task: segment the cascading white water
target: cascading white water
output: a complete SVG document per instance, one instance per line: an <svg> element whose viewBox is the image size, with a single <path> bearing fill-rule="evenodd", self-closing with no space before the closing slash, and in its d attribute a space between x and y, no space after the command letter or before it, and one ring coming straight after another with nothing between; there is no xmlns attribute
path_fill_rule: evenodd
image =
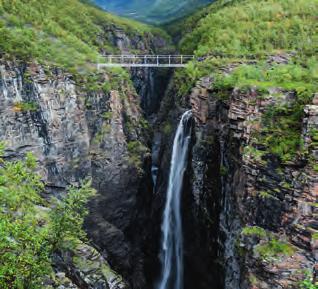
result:
<svg viewBox="0 0 318 289"><path fill-rule="evenodd" d="M189 146L191 138L191 121L192 115L191 111L187 111L182 116L174 140L173 149L170 167L170 171L168 187L165 207L163 215L162 228L161 258L162 270L162 274L157 289L183 289L183 244L181 210L181 194L184 174L186 170Z"/></svg>

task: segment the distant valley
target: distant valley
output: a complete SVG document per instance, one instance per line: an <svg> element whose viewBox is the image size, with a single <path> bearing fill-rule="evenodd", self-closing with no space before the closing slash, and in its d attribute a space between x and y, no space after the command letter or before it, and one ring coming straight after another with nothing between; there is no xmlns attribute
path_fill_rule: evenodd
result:
<svg viewBox="0 0 318 289"><path fill-rule="evenodd" d="M142 0L133 0L129 1L125 0L95 0L95 4L99 6L104 9L119 15L128 17L153 24L160 24L168 22L184 16L192 12L198 8L214 1L210 0Z"/></svg>

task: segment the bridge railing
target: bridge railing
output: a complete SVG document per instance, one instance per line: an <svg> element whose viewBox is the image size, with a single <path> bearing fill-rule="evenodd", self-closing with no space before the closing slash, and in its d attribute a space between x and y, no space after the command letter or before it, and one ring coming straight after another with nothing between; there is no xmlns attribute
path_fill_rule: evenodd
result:
<svg viewBox="0 0 318 289"><path fill-rule="evenodd" d="M103 57L105 58L105 63L100 63L99 66L160 66L173 67L184 66L190 61L195 59L195 55L107 55Z"/></svg>

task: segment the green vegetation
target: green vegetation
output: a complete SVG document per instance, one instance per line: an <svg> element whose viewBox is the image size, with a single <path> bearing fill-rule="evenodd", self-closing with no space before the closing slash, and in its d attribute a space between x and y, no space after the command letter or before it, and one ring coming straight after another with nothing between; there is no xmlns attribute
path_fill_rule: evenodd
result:
<svg viewBox="0 0 318 289"><path fill-rule="evenodd" d="M250 0L234 0L230 1L220 0L212 4L204 11L197 13L181 23L185 27L182 33L184 37L180 43L180 49L183 53L190 54L194 53L198 56L208 56L204 61L189 63L187 69L178 71L174 80L178 96L187 95L198 80L204 76L211 76L214 80L211 88L215 96L222 100L226 101L230 98L234 88L247 93L253 92L255 96L255 103L263 99L273 99L259 123L258 128L253 130L253 141L245 151L256 160L265 164L267 153L274 155L284 164L299 158L304 152L301 135L301 130L304 105L311 103L312 97L318 90L318 39L316 15L318 4L317 0L270 0L266 1ZM287 101L285 96L288 91L293 97ZM275 62L275 55L284 60ZM273 88L281 93L273 93ZM318 170L318 167L313 164L313 168Z"/></svg>
<svg viewBox="0 0 318 289"><path fill-rule="evenodd" d="M270 240L265 243L262 243L256 246L255 251L256 252L260 255L262 259L268 260L279 257L280 255L291 256L294 252L293 246L292 248L291 245L286 242L281 241L271 236Z"/></svg>
<svg viewBox="0 0 318 289"><path fill-rule="evenodd" d="M225 166L221 165L220 168L220 175L223 176L227 176L229 172L229 169Z"/></svg>
<svg viewBox="0 0 318 289"><path fill-rule="evenodd" d="M115 26L119 29L123 30L129 35L136 34L145 35L148 33L162 33L159 30L143 24L111 15L95 7L77 0L58 0L52 1L40 0L36 1L16 0L0 0L0 51L8 58L16 57L21 60L36 60L41 63L57 65L72 70L81 68L90 69L100 58L99 52L102 51L110 53L116 52L116 48L109 42L107 31Z"/></svg>
<svg viewBox="0 0 318 289"><path fill-rule="evenodd" d="M79 188L73 187L69 187L68 193L65 198L61 200L55 199L55 204L54 208L50 213L50 224L49 229L51 241L53 246L53 250L57 250L74 248L78 242L78 240L87 241L86 234L83 230L83 226L84 218L88 213L86 206L88 199L94 195L95 191L91 187L91 182L81 184L83 185Z"/></svg>
<svg viewBox="0 0 318 289"><path fill-rule="evenodd" d="M300 288L303 289L318 289L318 283L316 283L314 284L312 280L312 274L310 272L306 272L306 276L305 280L302 281L300 285Z"/></svg>
<svg viewBox="0 0 318 289"><path fill-rule="evenodd" d="M168 121L167 121L163 124L162 131L163 133L168 136L171 135L171 134L173 130L172 124Z"/></svg>
<svg viewBox="0 0 318 289"><path fill-rule="evenodd" d="M314 55L318 47L318 42L316 14L318 7L318 2L315 0L270 0L266 1L250 0L234 0L230 1L222 0L211 5L208 9L207 16L202 18L192 33L188 34L181 43L182 51L189 54L195 51L197 55L203 55L223 53L239 56L254 54L259 55L275 53L288 50L299 51L303 54Z"/></svg>
<svg viewBox="0 0 318 289"><path fill-rule="evenodd" d="M129 159L128 160L129 164L133 165L134 166L141 172L142 170L141 165L142 167L142 161L144 154L148 152L148 148L145 146L139 141L130 141L129 143L128 141L127 147L129 155Z"/></svg>
<svg viewBox="0 0 318 289"><path fill-rule="evenodd" d="M266 260L270 261L275 260L281 256L291 256L294 252L295 249L286 241L281 240L276 237L273 233L262 228L257 226L248 226L244 227L241 233L241 236L250 237L258 237L258 244L254 248L254 254L257 254L262 260ZM243 250L240 247L239 250Z"/></svg>
<svg viewBox="0 0 318 289"><path fill-rule="evenodd" d="M3 159L3 145L1 145L0 152L0 252L1 256L0 263L0 287L4 289L18 289L22 288L35 289L43 288L42 284L43 278L49 275L52 271L50 258L54 251L69 248L79 239L85 239L85 235L82 229L83 218L87 212L84 206L87 200L94 192L87 183L79 189L71 188L64 199L55 201L54 209L49 209L47 201L39 195L44 189L44 185L41 181L40 176L35 173L36 162L32 154L27 154L25 160L9 162Z"/></svg>
<svg viewBox="0 0 318 289"><path fill-rule="evenodd" d="M38 110L38 104L34 102L18 102L14 104L14 110L18 112L34 112Z"/></svg>
<svg viewBox="0 0 318 289"><path fill-rule="evenodd" d="M314 240L318 240L318 232L316 232L312 234L312 239Z"/></svg>
<svg viewBox="0 0 318 289"><path fill-rule="evenodd" d="M265 238L267 236L266 232L263 228L256 226L247 226L249 227L245 227L242 231L242 234L246 236L256 236L260 238Z"/></svg>

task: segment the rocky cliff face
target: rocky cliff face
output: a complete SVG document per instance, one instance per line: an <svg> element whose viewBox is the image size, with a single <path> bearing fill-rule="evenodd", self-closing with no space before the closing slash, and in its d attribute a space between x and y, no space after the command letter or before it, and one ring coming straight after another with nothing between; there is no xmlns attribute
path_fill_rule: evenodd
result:
<svg viewBox="0 0 318 289"><path fill-rule="evenodd" d="M281 106L291 107L297 100L297 93L276 88L269 89L266 93L257 91L253 86L246 90L235 89L227 93L226 99L220 96L214 86L214 78L206 77L201 79L193 89L190 95L178 98L175 86L171 85L163 101L158 117L153 160L156 170L156 185L152 211L154 222L160 225L160 217L167 185L166 183L173 137L178 118L185 109L192 108L195 121L191 157L183 188L183 216L185 249L185 288L215 288L240 289L298 288L306 270L312 270L317 264L317 191L318 181L315 166L317 162L317 149L316 132L318 127L317 110L317 95L311 105L304 106L299 124L301 132L302 153L285 163L267 150L264 143L256 141L258 133L267 136L273 132L264 129L262 122L270 107ZM158 229L153 238L160 238Z"/></svg>
<svg viewBox="0 0 318 289"><path fill-rule="evenodd" d="M0 63L1 72L0 87L0 140L6 142L6 158L20 158L27 152L32 152L38 160L39 171L46 186L46 194L48 198L64 194L68 185L76 185L85 178L91 178L98 194L89 204L90 212L85 225L90 238L103 257L92 257L105 265L92 264L101 272L88 277L84 267L77 264L73 265L69 256L59 256L57 270L68 268L66 276L73 284L74 288L123 288L144 288L145 284L143 248L146 234L144 225L148 222L147 204L151 195L150 158L149 128L143 117L142 105L147 113L151 114L155 108L152 102L154 90L157 84L151 70L131 70L131 79L121 76L114 79L107 71L88 76L94 79L94 87L59 69L55 69L32 63L4 61ZM147 53L156 45L157 49L166 43L162 39L130 37L122 31L114 29L109 31L108 39L125 54L131 49L137 49ZM106 260L125 277L127 282L113 274L103 274L105 266L109 267ZM78 257L86 260L93 248L88 248L74 253ZM104 278L105 282L98 283L99 278ZM81 272L79 278L73 271ZM65 272L57 276L65 276Z"/></svg>
<svg viewBox="0 0 318 289"><path fill-rule="evenodd" d="M317 130L318 123L317 114L318 109L316 97L311 105L305 106L302 129L305 157L295 159L283 164L270 154L258 155L254 152L247 152L246 148L253 145L256 130L260 130L260 120L270 105L276 105L278 101L288 105L295 101L296 95L292 92L277 89L269 90L266 96L262 96L253 88L247 91L234 90L226 101L220 99L213 89L213 79L205 78L194 88L190 97L190 102L196 118L196 143L194 147L193 158L194 184L192 190L194 203L202 210L210 211L206 199L210 198L210 206L214 203L218 204L219 220L219 224L212 239L219 248L217 253L220 259L221 270L224 274L224 288L298 288L305 269L312 269L317 261L317 242L315 236L317 229L317 194L318 178L313 165L317 160L317 146L313 132ZM215 157L213 174L206 157L210 154L219 155L219 160ZM208 177L210 173L220 184L218 200L212 190L217 190L217 185ZM212 135L210 144L202 141ZM282 94L281 98L277 99L277 93ZM194 149L203 143L200 150ZM205 159L200 158L203 154Z"/></svg>
<svg viewBox="0 0 318 289"><path fill-rule="evenodd" d="M96 244L104 250L104 255L112 259L114 264L127 270L131 265L132 247L125 234L135 217L135 208L143 175L135 163L130 162L131 157L127 147L129 142L142 137L141 129L138 124L141 118L137 95L126 86L127 92L112 91L108 94L97 92L82 92L69 75L57 70L46 73L42 67L34 65L18 65L7 62L1 64L1 140L6 141L7 157L17 158L29 151L33 152L38 159L40 171L47 188L47 194L62 195L68 185L75 184L88 177L92 177L95 186L98 190L99 194L90 206L91 214L88 219L89 229L89 234ZM127 132L128 117L132 128ZM118 260L126 260L125 265ZM137 160L142 156L136 155ZM120 93L125 93L123 98Z"/></svg>
<svg viewBox="0 0 318 289"><path fill-rule="evenodd" d="M272 88L264 95L254 89L229 91L226 99L221 99L213 86L213 79L208 77L202 79L193 89L191 95L178 99L171 84L158 110L170 73L133 69L129 77L103 72L93 75L94 83L104 84L109 88L91 87L72 75L62 71L32 63L4 61L0 62L0 140L6 141L6 158L19 158L31 150L39 161L39 171L46 185L46 197L64 195L67 186L79 183L82 179L91 178L99 194L89 203L90 211L85 226L94 247L82 244L75 251L55 256L56 277L48 282L49 288L60 285L66 288L150 288L158 274L158 247L160 239L160 224L166 191L174 129L183 110L191 106L195 119L195 127L192 138L191 153L183 189L183 214L185 249L185 288L267 289L274 288L296 288L303 277L303 270L314 266L317 261L317 170L315 165L317 158L318 105L316 96L312 104L304 107L302 121L303 154L283 163L255 140L255 134L261 130L261 120L269 106L279 104L292 105L298 96L293 92ZM109 31L108 39L124 53L136 48L148 52L156 45L163 46L162 40L150 40L143 44L137 36L131 38L121 31ZM155 126L153 139L144 116Z"/></svg>

